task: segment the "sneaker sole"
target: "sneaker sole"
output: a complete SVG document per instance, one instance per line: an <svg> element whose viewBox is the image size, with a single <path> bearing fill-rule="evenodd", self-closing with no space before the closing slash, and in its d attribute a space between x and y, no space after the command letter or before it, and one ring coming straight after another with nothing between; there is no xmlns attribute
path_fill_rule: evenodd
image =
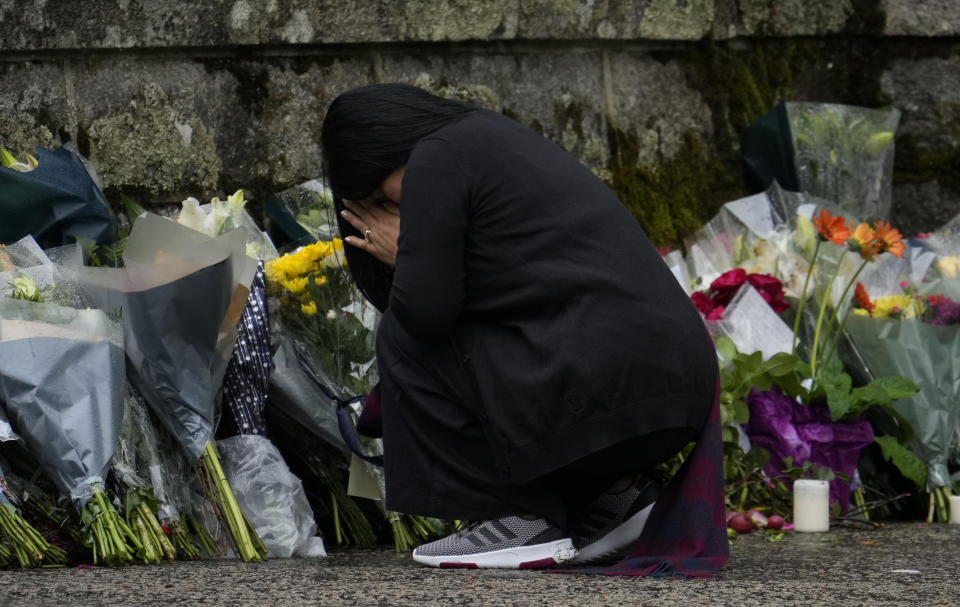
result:
<svg viewBox="0 0 960 607"><path fill-rule="evenodd" d="M466 568L543 569L565 562L576 556L577 552L570 538L529 546L522 546L474 554L429 556L413 552L413 560L418 563L432 567L447 568Z"/></svg>
<svg viewBox="0 0 960 607"><path fill-rule="evenodd" d="M655 502L648 505L595 542L581 548L578 554L567 564L576 565L584 565L594 563L614 556L639 538Z"/></svg>

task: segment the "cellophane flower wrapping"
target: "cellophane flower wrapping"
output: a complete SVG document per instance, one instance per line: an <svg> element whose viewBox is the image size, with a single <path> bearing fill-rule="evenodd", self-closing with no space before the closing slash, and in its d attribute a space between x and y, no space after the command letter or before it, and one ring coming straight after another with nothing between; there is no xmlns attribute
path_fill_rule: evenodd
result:
<svg viewBox="0 0 960 607"><path fill-rule="evenodd" d="M220 386L235 342L238 323L249 292L249 285L255 270L255 262L244 255L245 235L237 230L215 240L157 215L145 214L136 220L123 255L125 268L78 268L78 278L87 296L101 308L122 314L130 378L165 427L174 435L191 458L199 460L207 443L212 440Z"/></svg>
<svg viewBox="0 0 960 607"><path fill-rule="evenodd" d="M79 512L93 493L94 485L103 483L115 447L122 415L122 399L124 382L123 327L100 310L91 309L79 310L48 303L40 303L3 298L0 303L0 399L14 428L60 490L70 497Z"/></svg>
<svg viewBox="0 0 960 607"><path fill-rule="evenodd" d="M775 181L766 191L724 204L714 217L693 236L685 241L688 267L687 274L691 276L692 289L704 289L726 271L740 267L750 273L772 274L783 280L790 295L796 275L801 279L807 268L792 242L798 214L810 214L817 201L801 194L785 191ZM800 295L797 287L795 295Z"/></svg>
<svg viewBox="0 0 960 607"><path fill-rule="evenodd" d="M245 251L248 257L260 262L250 286L250 292L238 325L236 342L223 378L221 399L222 407L216 430L217 437L222 438L242 434L267 434L264 410L271 368L271 350L263 262L277 258L277 253L269 236L259 228L246 210L243 190L238 190L224 201L214 198L207 204L202 205L194 198L184 199L177 223L214 238L240 229L246 236Z"/></svg>
<svg viewBox="0 0 960 607"><path fill-rule="evenodd" d="M792 457L792 465L798 467L808 461L819 467L827 467L839 475L830 481L830 501L838 503L842 513L850 507L850 480L854 476L861 450L873 442L874 434L869 422L863 418L839 422L832 422L829 409L825 406L802 404L773 388L768 390L752 389L747 398L747 403L750 410L750 420L743 426L752 445L766 449L772 455L764 470L769 477L782 480L788 488L792 488L792 479L783 474L784 458Z"/></svg>
<svg viewBox="0 0 960 607"><path fill-rule="evenodd" d="M896 108L876 109L847 105L798 102L787 102L786 109L789 120L800 190L834 202L848 215L870 221L887 219L890 213L894 154L894 136L901 114Z"/></svg>
<svg viewBox="0 0 960 607"><path fill-rule="evenodd" d="M292 474L276 446L266 437L250 434L242 434L218 441L218 448L222 455L225 473L236 494L239 503L246 513L268 550L270 556L276 558L288 558L292 556L326 556L322 539L316 536L317 529L312 510L299 478Z"/></svg>
<svg viewBox="0 0 960 607"><path fill-rule="evenodd" d="M336 221L332 191L320 180L311 180L297 185L275 195L267 202L267 210L274 225L278 227L288 239L300 245L318 241L329 241L339 236Z"/></svg>
<svg viewBox="0 0 960 607"><path fill-rule="evenodd" d="M744 131L741 142L748 179L756 187L767 187L774 179L790 190L804 192L836 203L845 214L870 221L888 218L890 210L895 131L901 114L894 108L878 109L836 104L801 102L781 102Z"/></svg>
<svg viewBox="0 0 960 607"><path fill-rule="evenodd" d="M377 380L374 342L379 313L360 293L346 265L342 241L335 238L301 247L267 265L266 271L272 323L278 346L277 356L284 359L277 363L276 385L283 387L284 398L276 402L285 421L302 420L313 436L328 443L324 458L342 471L349 460L336 420L338 406L353 401L348 410L355 421L361 407L356 399L369 394ZM368 462L355 459L355 465L361 467L375 479L381 499L384 492L383 471ZM355 523L344 517L344 523L357 539L367 536L369 524L354 517ZM375 455L383 452L379 439L358 438L366 454ZM320 474L322 483L328 485L341 483L339 470L334 476L325 471ZM349 507L345 494L332 498L342 507ZM312 393L317 396L306 403L301 397ZM342 493L344 489L331 486L331 492ZM302 440L304 435L298 432L293 438Z"/></svg>
<svg viewBox="0 0 960 607"><path fill-rule="evenodd" d="M849 318L846 328L857 357L871 377L901 375L911 378L920 389L915 396L896 401L893 406L908 422L915 433L911 448L927 465L927 484L929 489L951 485L948 463L956 438L956 430L960 421L960 365L960 325L939 326L916 319L885 319L853 315Z"/></svg>
<svg viewBox="0 0 960 607"><path fill-rule="evenodd" d="M713 218L684 243L688 254L689 274L700 282L695 288L704 288L725 272L738 266L744 260L753 256L751 251L758 241L766 238L787 221L773 201L783 200L775 183L769 192L764 192L724 204Z"/></svg>
<svg viewBox="0 0 960 607"><path fill-rule="evenodd" d="M22 172L0 166L0 216L4 217L0 225L0 243L10 244L32 234L43 248L67 244L79 237L97 242L112 243L118 238L117 221L111 212L99 188L79 155L66 145L55 150L37 149L38 166L31 171Z"/></svg>

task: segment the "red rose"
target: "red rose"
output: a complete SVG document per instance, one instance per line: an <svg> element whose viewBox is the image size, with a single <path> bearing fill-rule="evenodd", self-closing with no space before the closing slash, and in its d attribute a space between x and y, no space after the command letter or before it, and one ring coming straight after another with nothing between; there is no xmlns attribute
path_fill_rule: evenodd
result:
<svg viewBox="0 0 960 607"><path fill-rule="evenodd" d="M713 302L707 295L700 291L692 293L691 298L692 302L700 313L705 316L709 315L715 307Z"/></svg>
<svg viewBox="0 0 960 607"><path fill-rule="evenodd" d="M720 320L725 309L725 306L718 306L712 309L708 315L707 313L706 319L711 321L716 320Z"/></svg>
<svg viewBox="0 0 960 607"><path fill-rule="evenodd" d="M722 274L710 284L710 289L716 291L733 288L734 290L743 284L747 279L747 274L745 270L737 268L726 272Z"/></svg>
<svg viewBox="0 0 960 607"><path fill-rule="evenodd" d="M785 301L784 294L781 281L772 275L766 274L750 274L746 279L761 295L764 299L777 312L781 312L789 308L789 303Z"/></svg>
<svg viewBox="0 0 960 607"><path fill-rule="evenodd" d="M725 306L730 302L737 291L747 279L747 274L745 270L741 269L736 269L726 272L712 282L709 289L714 293L713 300L714 305Z"/></svg>

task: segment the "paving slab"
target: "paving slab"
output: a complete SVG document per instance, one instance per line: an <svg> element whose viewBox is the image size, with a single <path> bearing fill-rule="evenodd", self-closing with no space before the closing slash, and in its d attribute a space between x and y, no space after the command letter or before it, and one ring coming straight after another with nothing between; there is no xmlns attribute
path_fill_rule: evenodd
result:
<svg viewBox="0 0 960 607"><path fill-rule="evenodd" d="M824 534L787 533L782 541L772 542L761 532L739 537L732 545L732 557L720 578L692 580L609 577L489 570L436 570L417 566L407 554L399 555L389 548L331 550L330 558L273 560L253 565L224 560L117 569L106 568L0 572L3 605L130 605L142 606L165 605L297 606L304 605L512 605L739 605L960 605L960 526L897 523L874 529L848 525Z"/></svg>

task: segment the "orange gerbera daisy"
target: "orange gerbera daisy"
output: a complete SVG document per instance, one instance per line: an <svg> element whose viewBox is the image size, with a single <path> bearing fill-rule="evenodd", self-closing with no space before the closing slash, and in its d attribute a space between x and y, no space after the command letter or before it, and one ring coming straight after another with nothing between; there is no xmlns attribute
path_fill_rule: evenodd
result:
<svg viewBox="0 0 960 607"><path fill-rule="evenodd" d="M902 240L902 236L896 228L892 228L888 222L879 221L874 223L874 228L878 245L878 250L880 253L888 251L895 256L902 258L905 251L905 244Z"/></svg>
<svg viewBox="0 0 960 607"><path fill-rule="evenodd" d="M850 231L842 217L838 216L834 217L826 210L821 210L818 216L814 217L813 223L820 235L825 240L829 240L841 246L845 244L850 235Z"/></svg>
<svg viewBox="0 0 960 607"><path fill-rule="evenodd" d="M864 260L873 261L876 255L879 251L879 247L874 230L866 223L862 221L853 231L847 243L848 247L859 254ZM851 221L851 227L853 226Z"/></svg>
<svg viewBox="0 0 960 607"><path fill-rule="evenodd" d="M870 300L866 291L861 282L858 281L855 288L854 295L854 299L857 306L867 311L871 318L875 305Z"/></svg>

